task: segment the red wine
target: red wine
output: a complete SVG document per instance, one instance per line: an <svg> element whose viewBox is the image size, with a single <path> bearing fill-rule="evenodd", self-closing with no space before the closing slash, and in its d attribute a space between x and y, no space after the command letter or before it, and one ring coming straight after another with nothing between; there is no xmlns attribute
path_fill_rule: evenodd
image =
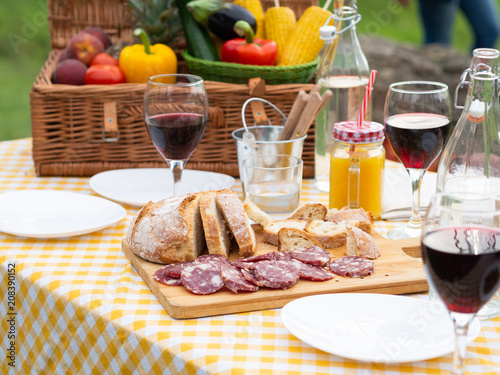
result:
<svg viewBox="0 0 500 375"><path fill-rule="evenodd" d="M175 160L184 160L188 159L199 143L204 133L206 125L206 119L203 115L192 113L171 113L156 115L146 119L147 128L151 139L156 148L166 159Z"/></svg>
<svg viewBox="0 0 500 375"><path fill-rule="evenodd" d="M439 155L444 147L446 141L452 125L447 117L439 115L420 113L413 113L411 114L395 115L386 119L386 135L391 146L394 152L401 162L408 168L427 169Z"/></svg>
<svg viewBox="0 0 500 375"><path fill-rule="evenodd" d="M433 284L436 291L450 311L462 313L476 313L493 295L500 284L500 228L496 229L481 227L456 227L440 229L426 233L422 241L422 255L429 282Z"/></svg>

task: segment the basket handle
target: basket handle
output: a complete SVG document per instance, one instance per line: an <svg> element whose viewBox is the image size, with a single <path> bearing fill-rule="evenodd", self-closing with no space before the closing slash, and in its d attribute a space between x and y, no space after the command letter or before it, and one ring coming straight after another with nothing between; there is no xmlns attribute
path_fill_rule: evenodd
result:
<svg viewBox="0 0 500 375"><path fill-rule="evenodd" d="M276 106L272 103L267 100L261 98L255 97L251 98L250 98L245 101L242 107L241 113L242 121L244 127L247 133L249 133L245 118L245 110L248 104L254 101L257 101L265 103L269 105L274 109L283 117L283 121L282 124L284 124L286 120L286 117L282 111Z"/></svg>

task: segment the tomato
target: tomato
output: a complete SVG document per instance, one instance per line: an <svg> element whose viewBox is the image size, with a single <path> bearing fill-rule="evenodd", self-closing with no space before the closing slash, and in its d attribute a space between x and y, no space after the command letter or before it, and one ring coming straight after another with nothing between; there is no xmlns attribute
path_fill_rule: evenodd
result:
<svg viewBox="0 0 500 375"><path fill-rule="evenodd" d="M110 65L91 65L87 70L85 76L85 84L111 84L124 83L126 82L124 73L118 66Z"/></svg>
<svg viewBox="0 0 500 375"><path fill-rule="evenodd" d="M102 52L96 55L93 60L92 60L90 65L113 65L118 66L119 64L118 60L114 58L110 55L107 53Z"/></svg>

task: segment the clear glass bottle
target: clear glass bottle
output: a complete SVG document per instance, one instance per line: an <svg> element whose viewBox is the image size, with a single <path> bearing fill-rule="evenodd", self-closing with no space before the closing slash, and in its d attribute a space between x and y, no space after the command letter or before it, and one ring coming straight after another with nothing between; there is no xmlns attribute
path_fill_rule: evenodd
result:
<svg viewBox="0 0 500 375"><path fill-rule="evenodd" d="M320 29L320 34L326 45L316 76L316 81L322 88L323 93L327 88L333 92L333 96L326 107L319 113L316 120L315 141L315 184L320 191L329 192L330 153L333 142L331 136L334 124L343 121L357 120L358 118L369 77L370 71L366 58L361 48L356 31L356 25L362 17L358 13L356 0L344 0L343 2L336 0L334 13ZM369 105L364 120L371 120L371 105ZM336 26L327 26L333 17Z"/></svg>
<svg viewBox="0 0 500 375"><path fill-rule="evenodd" d="M475 49L473 53L473 58L470 67L464 71L455 96L455 107L464 109L445 147L438 166L437 175L437 192L470 192L491 194L500 197L500 114L499 91L499 65L500 51L493 49ZM478 312L478 318L489 318L500 315L500 304L498 292L496 296ZM469 87L464 107L457 106L457 91L467 83Z"/></svg>
<svg viewBox="0 0 500 375"><path fill-rule="evenodd" d="M329 208L341 208L347 206L351 208L362 208L373 213L374 217L379 218L382 212L382 202L385 162L385 150L383 146L384 136L384 126L378 123L364 121L362 127L358 127L357 122L348 121L335 124L333 132L333 146L331 150L330 175Z"/></svg>

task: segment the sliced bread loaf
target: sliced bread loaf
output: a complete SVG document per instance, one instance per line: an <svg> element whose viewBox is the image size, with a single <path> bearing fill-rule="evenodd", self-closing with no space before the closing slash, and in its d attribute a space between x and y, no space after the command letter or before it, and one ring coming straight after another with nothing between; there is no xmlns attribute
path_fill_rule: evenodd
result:
<svg viewBox="0 0 500 375"><path fill-rule="evenodd" d="M142 258L154 262L164 264L194 260L206 249L206 245L200 211L199 204L202 194L198 193L164 199L155 203L149 202L133 219L128 229L127 240L131 251Z"/></svg>
<svg viewBox="0 0 500 375"><path fill-rule="evenodd" d="M208 191L203 194L200 200L200 210L208 251L211 254L219 254L228 257L232 249L231 238L231 232L227 222L224 218L222 212L216 203L216 192L212 191Z"/></svg>
<svg viewBox="0 0 500 375"><path fill-rule="evenodd" d="M278 251L282 252L291 251L295 251L293 250L308 248L312 246L317 246L321 247L321 245L312 235L308 233L303 230L295 228L285 228L280 229L278 233Z"/></svg>
<svg viewBox="0 0 500 375"><path fill-rule="evenodd" d="M285 228L293 228L297 229L304 230L307 223L306 221L297 220L293 219L282 220L272 221L265 225L263 229L263 235L264 241L277 246L278 244L278 233L280 229Z"/></svg>
<svg viewBox="0 0 500 375"><path fill-rule="evenodd" d="M256 250L256 240L254 231L250 224L250 222L242 203L236 193L228 189L224 189L216 192L216 202L222 213L224 218L228 224L231 231L238 245L240 256L247 257L253 255Z"/></svg>

